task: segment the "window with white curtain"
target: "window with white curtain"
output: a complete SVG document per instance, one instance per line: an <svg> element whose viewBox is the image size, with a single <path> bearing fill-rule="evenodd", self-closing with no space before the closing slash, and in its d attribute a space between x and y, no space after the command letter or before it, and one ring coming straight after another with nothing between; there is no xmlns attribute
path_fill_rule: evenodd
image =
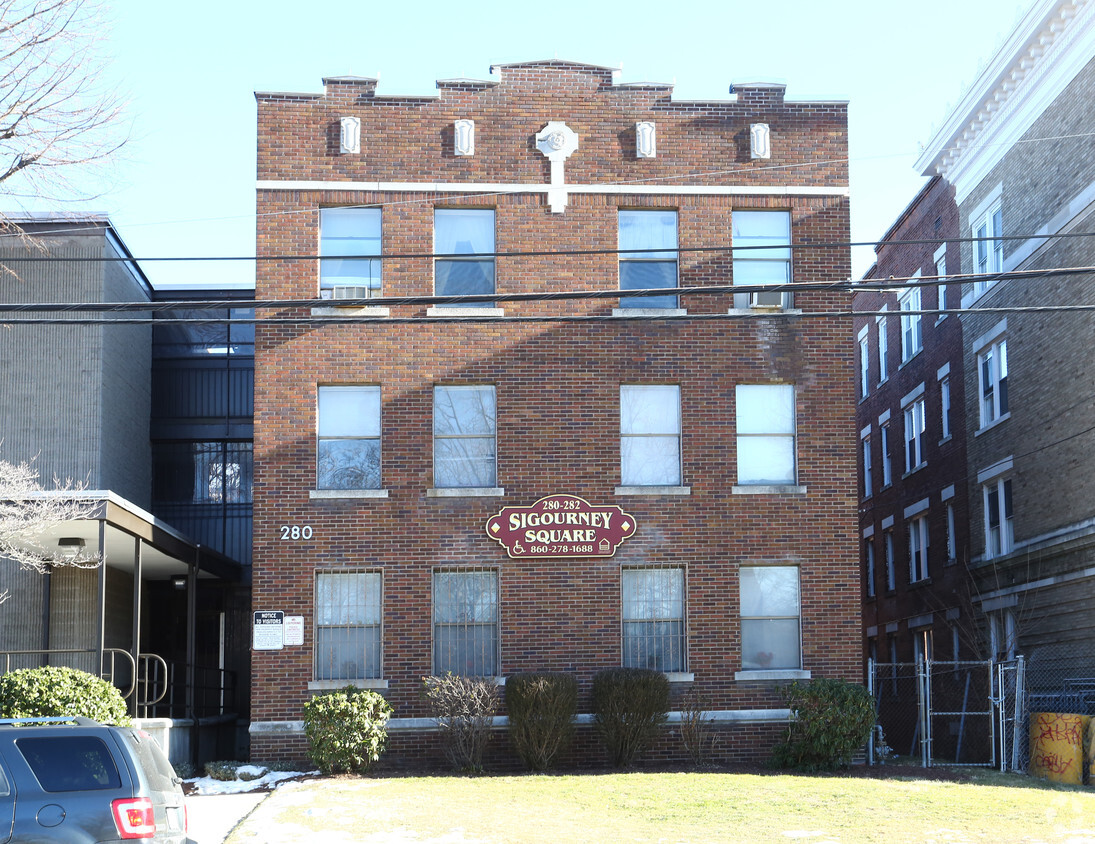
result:
<svg viewBox="0 0 1095 844"><path fill-rule="evenodd" d="M795 413L794 385L777 384L773 385L737 385L736 390L737 475L738 484L789 485L796 482Z"/></svg>
<svg viewBox="0 0 1095 844"><path fill-rule="evenodd" d="M622 385L620 389L621 484L625 486L676 486L682 483L680 388L676 385Z"/></svg>
<svg viewBox="0 0 1095 844"><path fill-rule="evenodd" d="M740 602L742 661L742 670L801 669L800 634L800 588L798 568L785 566L742 566L740 570Z"/></svg>
<svg viewBox="0 0 1095 844"><path fill-rule="evenodd" d="M621 570L623 667L646 668L664 672L680 672L686 670L684 596L684 568L638 568Z"/></svg>
<svg viewBox="0 0 1095 844"><path fill-rule="evenodd" d="M434 213L434 253L440 257L435 258L435 294L439 296L495 293L495 213L493 209L436 209ZM450 303L454 307L487 307L492 305L490 301Z"/></svg>
<svg viewBox="0 0 1095 844"><path fill-rule="evenodd" d="M318 572L315 583L315 635L314 670L316 680L356 680L382 677L381 644L382 608L381 576L380 572Z"/></svg>
<svg viewBox="0 0 1095 844"><path fill-rule="evenodd" d="M381 210L377 208L326 208L320 210L320 289L325 290L343 286L365 287L364 296L378 295L381 287Z"/></svg>
<svg viewBox="0 0 1095 844"><path fill-rule="evenodd" d="M434 486L440 488L493 488L496 484L496 432L495 387L481 385L435 386L433 414L434 452Z"/></svg>
<svg viewBox="0 0 1095 844"><path fill-rule="evenodd" d="M317 489L379 489L381 482L381 394L379 386L319 386L318 391L317 428Z"/></svg>
<svg viewBox="0 0 1095 844"><path fill-rule="evenodd" d="M498 574L491 570L438 570L433 572L433 674L453 673L461 676L499 676L499 607Z"/></svg>
<svg viewBox="0 0 1095 844"><path fill-rule="evenodd" d="M677 287L678 220L676 211L654 210L621 210L618 214L618 230L620 290L629 290ZM651 296L620 298L620 308L677 308L676 295ZM623 250L648 250L653 249L665 251L629 253Z"/></svg>

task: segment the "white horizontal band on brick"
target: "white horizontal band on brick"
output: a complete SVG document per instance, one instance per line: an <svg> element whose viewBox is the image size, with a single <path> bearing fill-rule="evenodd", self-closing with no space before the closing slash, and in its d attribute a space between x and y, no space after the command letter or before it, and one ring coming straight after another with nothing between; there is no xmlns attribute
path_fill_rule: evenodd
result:
<svg viewBox="0 0 1095 844"><path fill-rule="evenodd" d="M257 180L257 190L299 191L416 192L447 193L545 193L556 188L546 184L500 183L384 182L354 182L303 180ZM846 186L744 185L712 186L682 185L595 185L565 184L567 193L590 194L655 195L715 195L850 196L850 188Z"/></svg>
<svg viewBox="0 0 1095 844"><path fill-rule="evenodd" d="M923 498L917 502L906 507L903 514L905 519L907 519L920 513L928 510L930 499L928 498Z"/></svg>
<svg viewBox="0 0 1095 844"><path fill-rule="evenodd" d="M791 718L790 709L743 709L739 710L717 710L704 712L705 721L716 723L734 724L784 722ZM304 735L304 724L302 720L289 721L258 721L250 723L249 732L253 735ZM388 732L437 730L437 724L434 718L392 718L387 725ZM507 716L495 716L492 720L492 729L502 729L508 727L509 721ZM576 714L574 723L580 725L590 725L594 723L593 714ZM682 712L669 712L666 724L680 724L683 719Z"/></svg>

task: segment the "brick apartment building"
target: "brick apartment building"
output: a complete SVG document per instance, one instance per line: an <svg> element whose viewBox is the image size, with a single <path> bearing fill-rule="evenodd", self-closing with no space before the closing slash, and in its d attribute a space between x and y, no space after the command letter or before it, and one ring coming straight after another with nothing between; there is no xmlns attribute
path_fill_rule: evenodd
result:
<svg viewBox="0 0 1095 844"><path fill-rule="evenodd" d="M956 271L961 256L953 188L939 176L928 182L876 246L876 262L865 275L864 283L882 285L891 277L901 282L856 295L857 374L860 463L859 494L865 630L868 656L877 661L909 663L924 655L951 661L975 655L968 574L969 553L962 336L961 321L945 311L960 307L961 287L946 280Z"/></svg>
<svg viewBox="0 0 1095 844"><path fill-rule="evenodd" d="M257 627L253 653L252 756L303 756L302 705L317 691L350 685L381 690L394 707L389 756L403 759L436 752L419 691L423 676L449 671L499 677L535 670L569 671L580 680L580 713L588 716L590 680L597 670L631 664L666 671L676 696L694 687L718 717L728 758L763 757L785 718L776 687L794 678L862 678L856 514L853 357L846 320L813 315L849 308L848 294L809 287L848 279L848 207L846 104L786 102L783 85L741 85L727 102L673 102L670 84L619 84L610 68L554 60L497 66L489 80L440 80L436 97L377 96L375 79L327 78L323 94L258 93L258 298L287 303L263 313L256 332L254 606L274 630Z"/></svg>

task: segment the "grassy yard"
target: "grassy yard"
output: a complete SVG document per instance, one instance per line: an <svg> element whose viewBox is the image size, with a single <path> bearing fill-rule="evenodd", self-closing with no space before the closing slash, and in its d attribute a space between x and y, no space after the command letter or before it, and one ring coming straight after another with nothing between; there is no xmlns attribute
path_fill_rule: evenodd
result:
<svg viewBox="0 0 1095 844"><path fill-rule="evenodd" d="M294 841L386 843L555 842L784 842L824 844L831 842L955 842L1095 842L1095 789L1048 786L1027 777L980 772L961 782L904 778L878 779L849 776L764 775L720 773L629 773L596 775L381 778L332 778L291 785L272 794L228 840L228 844L277 844Z"/></svg>

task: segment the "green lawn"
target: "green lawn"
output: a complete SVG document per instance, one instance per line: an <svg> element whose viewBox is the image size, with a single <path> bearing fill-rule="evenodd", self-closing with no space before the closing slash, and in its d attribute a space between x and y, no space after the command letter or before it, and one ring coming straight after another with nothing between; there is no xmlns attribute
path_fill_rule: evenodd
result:
<svg viewBox="0 0 1095 844"><path fill-rule="evenodd" d="M379 778L333 778L294 784L273 793L228 839L229 844L305 841L419 844L485 842L790 842L812 844L835 842L956 842L1095 842L1095 789L1047 786L1025 777L980 772L967 782L945 782L905 778L873 779L852 776L752 775L721 773L630 773L601 775Z"/></svg>

